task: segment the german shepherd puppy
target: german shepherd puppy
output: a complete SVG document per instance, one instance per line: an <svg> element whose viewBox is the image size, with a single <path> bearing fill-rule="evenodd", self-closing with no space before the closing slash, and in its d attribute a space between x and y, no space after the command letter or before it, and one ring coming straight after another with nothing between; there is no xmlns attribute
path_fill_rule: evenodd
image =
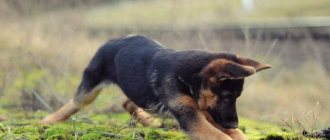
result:
<svg viewBox="0 0 330 140"><path fill-rule="evenodd" d="M150 114L144 111L143 109L153 110L163 112L166 110L177 120L181 128L191 139L198 140L218 140L247 139L238 128L238 118L236 108L236 100L241 94L243 88L244 78L264 69L270 68L270 65L260 63L254 60L227 53L216 53L196 50L184 51L177 51L165 48L158 42L143 36L137 35L131 36L109 41L99 49L87 67L84 71L82 81L73 99L71 100L57 111L44 118L42 122L48 124L65 120L82 108L93 101L101 90L104 83L113 83L118 85L129 99L123 104L125 108L145 125L151 125L154 121Z"/></svg>

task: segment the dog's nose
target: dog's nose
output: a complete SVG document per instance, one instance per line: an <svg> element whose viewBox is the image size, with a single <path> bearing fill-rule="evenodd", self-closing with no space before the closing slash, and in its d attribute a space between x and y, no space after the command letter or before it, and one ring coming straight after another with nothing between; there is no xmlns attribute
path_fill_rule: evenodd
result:
<svg viewBox="0 0 330 140"><path fill-rule="evenodd" d="M238 123L236 122L226 122L222 124L222 128L223 127L226 129L233 129L238 128Z"/></svg>

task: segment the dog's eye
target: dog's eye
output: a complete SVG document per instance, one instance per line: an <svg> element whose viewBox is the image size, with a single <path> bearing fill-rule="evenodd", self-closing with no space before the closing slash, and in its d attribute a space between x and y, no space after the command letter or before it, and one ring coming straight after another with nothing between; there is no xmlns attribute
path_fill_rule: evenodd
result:
<svg viewBox="0 0 330 140"><path fill-rule="evenodd" d="M226 90L222 92L222 96L225 97L232 95L230 94L232 93Z"/></svg>
<svg viewBox="0 0 330 140"><path fill-rule="evenodd" d="M230 98L227 98L223 100L225 103L228 103L232 101Z"/></svg>
<svg viewBox="0 0 330 140"><path fill-rule="evenodd" d="M223 81L229 78L227 78L227 77L222 75L221 77L220 75L219 79L218 77L219 81Z"/></svg>

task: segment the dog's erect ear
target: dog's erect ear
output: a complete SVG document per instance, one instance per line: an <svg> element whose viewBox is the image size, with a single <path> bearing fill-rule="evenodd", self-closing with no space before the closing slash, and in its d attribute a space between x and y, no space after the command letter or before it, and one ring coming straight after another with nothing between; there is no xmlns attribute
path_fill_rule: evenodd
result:
<svg viewBox="0 0 330 140"><path fill-rule="evenodd" d="M251 59L247 58L238 57L239 63L240 64L242 65L254 67L257 72L263 70L273 67L270 65L261 63Z"/></svg>
<svg viewBox="0 0 330 140"><path fill-rule="evenodd" d="M255 73L256 71L254 67L250 66L243 65L224 59L218 59L210 62L207 66L203 68L199 75L201 76L213 85L216 85L227 79L242 79Z"/></svg>
<svg viewBox="0 0 330 140"><path fill-rule="evenodd" d="M245 77L249 76L255 73L256 71L254 67L241 65L233 62L230 62L226 64L224 70L225 73L229 74L229 78L232 79L241 79Z"/></svg>

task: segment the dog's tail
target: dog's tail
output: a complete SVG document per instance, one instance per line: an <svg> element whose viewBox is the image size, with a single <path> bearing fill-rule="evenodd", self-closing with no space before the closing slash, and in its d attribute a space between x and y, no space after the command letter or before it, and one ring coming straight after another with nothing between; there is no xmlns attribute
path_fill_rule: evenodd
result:
<svg viewBox="0 0 330 140"><path fill-rule="evenodd" d="M311 133L305 130L301 133L306 137L313 138L320 138L330 140L330 127L328 128L317 132L313 132Z"/></svg>

